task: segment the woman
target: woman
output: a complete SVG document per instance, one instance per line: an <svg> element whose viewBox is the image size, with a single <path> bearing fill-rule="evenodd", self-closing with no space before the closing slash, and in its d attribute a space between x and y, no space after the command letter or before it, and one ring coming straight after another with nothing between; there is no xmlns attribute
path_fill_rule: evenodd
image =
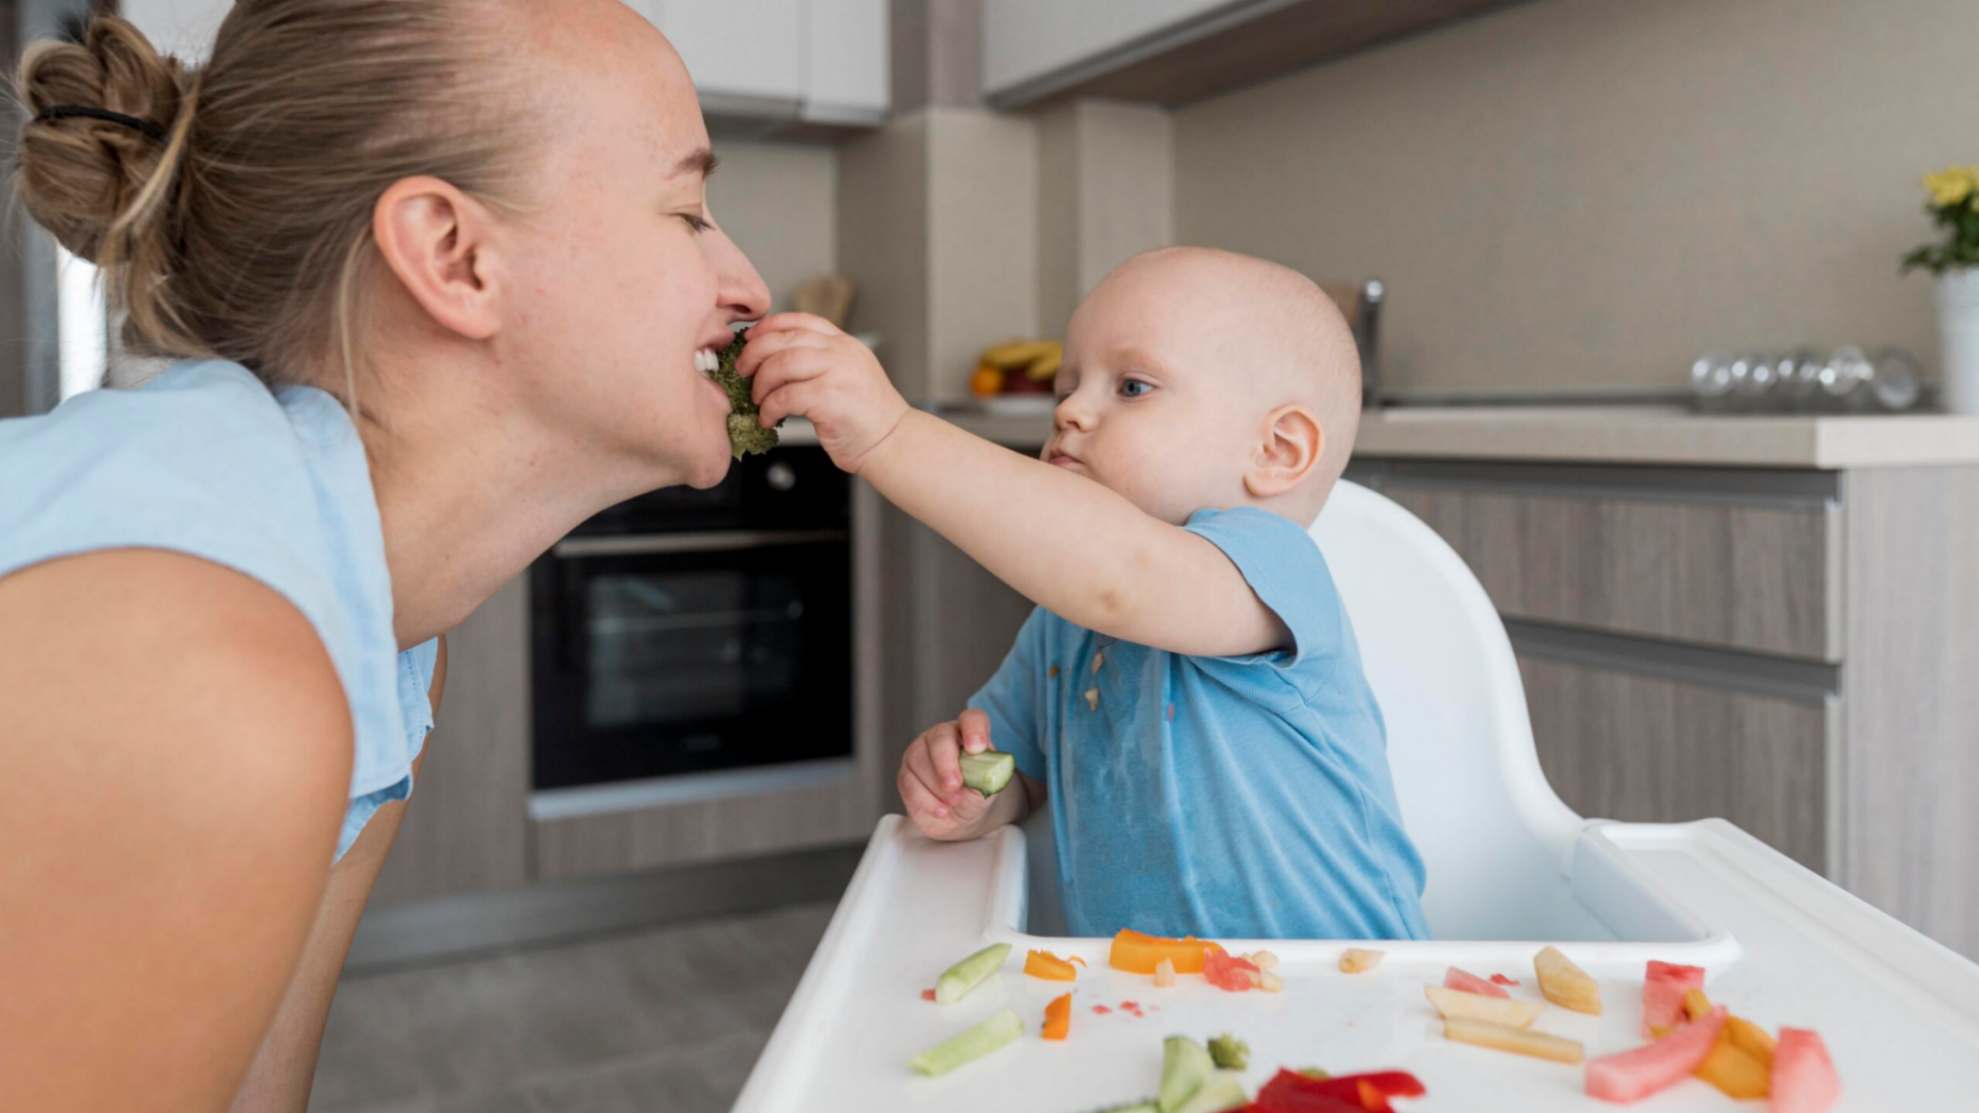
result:
<svg viewBox="0 0 1979 1113"><path fill-rule="evenodd" d="M766 312L768 293L747 260L710 221L703 188L713 161L688 74L661 35L616 0L253 0L235 5L203 70L181 69L118 19L95 20L83 45L38 44L22 61L17 191L31 215L73 251L102 265L134 349L182 359L140 390L87 393L49 415L0 424L0 986L0 1109L302 1109L336 976L397 820L445 681L444 633L579 521L624 498L667 484L715 485L728 466L725 395L695 370L698 350L726 344L731 324Z"/></svg>

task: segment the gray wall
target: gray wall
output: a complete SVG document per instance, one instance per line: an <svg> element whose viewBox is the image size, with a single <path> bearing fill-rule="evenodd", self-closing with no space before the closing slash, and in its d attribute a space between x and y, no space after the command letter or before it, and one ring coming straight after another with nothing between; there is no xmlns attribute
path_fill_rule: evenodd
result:
<svg viewBox="0 0 1979 1113"><path fill-rule="evenodd" d="M1971 80L1979 5L1967 0L1542 0L1180 110L1174 116L1176 234L1181 241L1212 243L1277 258L1322 278L1378 274L1390 283L1384 359L1390 386L1416 391L1677 387L1700 349L1811 343L1897 342L1935 366L1937 345L1927 277L1897 277L1898 256L1928 235L1918 178L1927 170L1979 156L1979 114Z"/></svg>
<svg viewBox="0 0 1979 1113"><path fill-rule="evenodd" d="M795 144L742 142L717 138L715 145L722 164L709 186L709 199L714 215L763 275L780 309L788 307L793 288L808 278L837 269L836 225L838 158L836 148Z"/></svg>

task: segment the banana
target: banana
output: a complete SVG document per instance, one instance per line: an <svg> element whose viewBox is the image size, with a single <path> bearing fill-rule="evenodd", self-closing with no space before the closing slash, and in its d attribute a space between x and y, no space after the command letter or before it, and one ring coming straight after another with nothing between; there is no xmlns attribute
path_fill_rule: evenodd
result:
<svg viewBox="0 0 1979 1113"><path fill-rule="evenodd" d="M1059 347L1057 341L1041 340L1020 340L1004 342L990 347L981 352L980 362L1006 370L1013 370L1024 367Z"/></svg>
<svg viewBox="0 0 1979 1113"><path fill-rule="evenodd" d="M1033 382L1048 381L1056 375L1062 364L1063 358L1062 347L1054 341L1051 350L1039 356L1024 367L1024 375Z"/></svg>

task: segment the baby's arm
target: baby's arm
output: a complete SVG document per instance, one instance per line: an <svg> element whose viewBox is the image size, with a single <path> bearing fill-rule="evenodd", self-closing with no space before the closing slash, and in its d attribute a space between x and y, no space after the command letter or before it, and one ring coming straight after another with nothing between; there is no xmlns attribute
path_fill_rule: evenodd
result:
<svg viewBox="0 0 1979 1113"><path fill-rule="evenodd" d="M987 798L963 784L959 763L960 755L990 751L990 722L984 711L964 710L957 720L935 725L908 746L896 781L906 812L923 834L938 840L957 841L975 838L1004 825L1022 822L1042 794L1042 786L1020 773L1002 792Z"/></svg>
<svg viewBox="0 0 1979 1113"><path fill-rule="evenodd" d="M1154 518L1102 484L992 444L904 403L869 350L819 318L783 313L756 325L737 369L756 378L755 392L766 425L793 413L809 417L837 465L864 478L900 509L930 526L1019 593L1069 621L1113 637L1193 656L1234 656L1290 646L1290 634L1219 548L1196 534Z"/></svg>

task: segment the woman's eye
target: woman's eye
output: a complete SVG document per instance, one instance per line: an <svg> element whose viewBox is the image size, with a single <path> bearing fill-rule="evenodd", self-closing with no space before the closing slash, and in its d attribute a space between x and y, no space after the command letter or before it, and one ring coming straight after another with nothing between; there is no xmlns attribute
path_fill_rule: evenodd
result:
<svg viewBox="0 0 1979 1113"><path fill-rule="evenodd" d="M1151 383L1137 379L1125 379L1120 384L1118 390L1122 397L1133 398L1143 396L1154 388Z"/></svg>
<svg viewBox="0 0 1979 1113"><path fill-rule="evenodd" d="M682 218L697 235L705 232L712 228L712 224L700 216L692 214L679 214Z"/></svg>

